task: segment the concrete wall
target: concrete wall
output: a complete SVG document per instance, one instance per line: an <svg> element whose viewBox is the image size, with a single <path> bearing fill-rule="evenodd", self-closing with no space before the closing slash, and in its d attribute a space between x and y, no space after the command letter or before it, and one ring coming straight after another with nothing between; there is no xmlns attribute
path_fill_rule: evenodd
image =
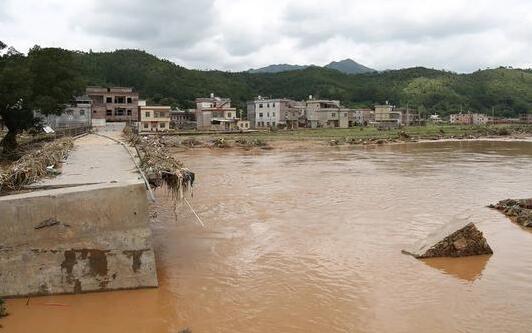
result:
<svg viewBox="0 0 532 333"><path fill-rule="evenodd" d="M148 225L148 205L144 183L139 181L130 183L92 185L40 191L0 197L0 296L14 296L39 295L147 287L157 287L157 279L154 254L151 244L151 232Z"/></svg>

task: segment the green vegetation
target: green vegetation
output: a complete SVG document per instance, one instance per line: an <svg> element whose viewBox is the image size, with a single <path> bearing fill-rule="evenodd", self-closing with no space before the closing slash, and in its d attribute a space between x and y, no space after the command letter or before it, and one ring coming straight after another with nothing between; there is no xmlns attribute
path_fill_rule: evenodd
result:
<svg viewBox="0 0 532 333"><path fill-rule="evenodd" d="M2 140L4 152L13 152L17 146L17 134L34 127L38 122L34 117L34 110L38 110L43 114L59 114L64 108L64 104L70 101L73 94L81 90L82 82L78 77L72 52L59 49L35 47L30 50L26 56L12 48L0 56L0 114L8 131ZM5 49L6 45L0 41L0 51Z"/></svg>
<svg viewBox="0 0 532 333"><path fill-rule="evenodd" d="M11 133L17 133L32 126L33 116L29 110L37 108L44 112L59 112L61 103L85 85L130 86L138 90L149 102L190 108L194 106L194 98L215 92L218 96L231 97L234 105L245 110L247 101L257 95L292 98L298 100L305 99L310 94L317 98L338 99L348 107L369 107L386 101L399 106L408 105L421 111L422 115L437 113L443 116L462 110L492 114L492 109L496 116L516 117L523 113L532 112L532 70L502 68L479 71L471 74L461 74L419 67L399 70L350 75L334 70L312 66L303 70L278 73L268 73L260 74L189 70L139 50L119 50L112 52L80 52L35 46L26 57L15 51L4 54L0 60L0 113ZM9 135L3 141L12 146L13 137ZM20 109L13 106L22 98L23 104Z"/></svg>

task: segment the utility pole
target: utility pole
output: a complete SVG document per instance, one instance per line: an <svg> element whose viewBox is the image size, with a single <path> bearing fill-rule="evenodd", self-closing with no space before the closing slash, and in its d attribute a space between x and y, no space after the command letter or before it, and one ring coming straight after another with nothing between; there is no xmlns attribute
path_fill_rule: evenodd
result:
<svg viewBox="0 0 532 333"><path fill-rule="evenodd" d="M492 105L492 125L496 124L495 123L494 111L494 107Z"/></svg>

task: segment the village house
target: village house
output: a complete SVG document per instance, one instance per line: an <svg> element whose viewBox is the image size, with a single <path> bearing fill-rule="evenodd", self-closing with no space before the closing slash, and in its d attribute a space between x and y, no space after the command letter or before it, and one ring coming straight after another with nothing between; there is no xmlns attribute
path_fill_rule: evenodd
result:
<svg viewBox="0 0 532 333"><path fill-rule="evenodd" d="M402 124L403 116L401 111L397 111L393 105L387 103L383 105L375 105L375 123L377 127L392 128L398 127Z"/></svg>
<svg viewBox="0 0 532 333"><path fill-rule="evenodd" d="M231 107L231 100L228 98L215 97L213 93L209 98L196 98L196 108L195 112L196 114L197 130L236 130L238 118L236 108Z"/></svg>
<svg viewBox="0 0 532 333"><path fill-rule="evenodd" d="M194 109L182 110L177 108L170 111L171 127L180 129L191 128L196 128L196 124L195 111Z"/></svg>
<svg viewBox="0 0 532 333"><path fill-rule="evenodd" d="M306 102L305 114L308 128L319 128L323 127L332 128L347 128L349 125L349 114L350 110L341 106L339 101L335 100L314 100L311 95Z"/></svg>
<svg viewBox="0 0 532 333"><path fill-rule="evenodd" d="M105 121L114 122L112 121L127 122L136 122L139 118L138 114L139 110L138 104L139 96L137 92L134 92L132 88L126 87L86 87L86 94L92 101L92 115L93 125L98 126L105 125Z"/></svg>
<svg viewBox="0 0 532 333"><path fill-rule="evenodd" d="M472 124L475 125L483 125L488 124L489 120L489 118L486 114L474 113L472 115Z"/></svg>
<svg viewBox="0 0 532 333"><path fill-rule="evenodd" d="M91 126L92 106L92 100L87 96L80 96L73 99L70 104L66 105L64 111L59 115L55 115L53 114L44 116L38 112L34 112L34 116L42 121L43 125L51 127L53 129L86 126Z"/></svg>
<svg viewBox="0 0 532 333"><path fill-rule="evenodd" d="M422 121L421 118L419 114L415 109L407 108L395 108L394 112L395 111L401 113L401 124L406 126L419 125L423 122Z"/></svg>
<svg viewBox="0 0 532 333"><path fill-rule="evenodd" d="M521 114L519 120L520 118L520 122L530 124L532 123L532 114L528 113L524 113L526 114Z"/></svg>
<svg viewBox="0 0 532 333"><path fill-rule="evenodd" d="M439 115L437 114L433 114L429 116L428 121L432 123L442 123L443 121Z"/></svg>
<svg viewBox="0 0 532 333"><path fill-rule="evenodd" d="M469 125L484 125L488 123L489 122L489 118L487 115L478 113L469 113L465 114L461 113L456 113L458 114L451 114L450 117L450 123L452 124Z"/></svg>
<svg viewBox="0 0 532 333"><path fill-rule="evenodd" d="M468 125L472 124L472 118L470 114L456 113L458 114L451 114L450 117L450 123L453 124Z"/></svg>
<svg viewBox="0 0 532 333"><path fill-rule="evenodd" d="M250 129L251 128L251 124L250 121L246 120L238 120L236 125L238 129L242 131L246 131Z"/></svg>
<svg viewBox="0 0 532 333"><path fill-rule="evenodd" d="M138 108L140 109L138 128L139 132L155 132L168 131L170 128L170 114L171 106L154 106L142 105Z"/></svg>
<svg viewBox="0 0 532 333"><path fill-rule="evenodd" d="M369 124L373 123L375 120L375 114L374 110L370 109L354 109L350 111L348 115L349 119L349 127L356 126L366 126Z"/></svg>
<svg viewBox="0 0 532 333"><path fill-rule="evenodd" d="M297 128L299 125L299 120L304 111L304 103L295 101L288 99L269 99L258 96L255 100L247 102L247 116L251 124L252 128L267 128L271 127L288 128Z"/></svg>

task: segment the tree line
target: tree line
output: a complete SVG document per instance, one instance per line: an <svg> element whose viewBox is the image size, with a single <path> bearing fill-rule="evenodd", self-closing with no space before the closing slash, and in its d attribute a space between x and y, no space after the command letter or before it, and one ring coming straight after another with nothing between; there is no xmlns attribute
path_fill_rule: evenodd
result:
<svg viewBox="0 0 532 333"><path fill-rule="evenodd" d="M211 92L219 96L231 98L235 106L245 110L246 101L258 95L302 100L313 94L314 98L337 99L349 107L370 107L387 101L393 105L414 107L425 115L435 113L445 116L460 110L475 112L494 113L498 116L516 117L520 114L532 111L532 70L500 68L479 71L469 74L462 74L420 67L354 75L344 74L335 70L317 67L310 67L304 70L271 74L261 74L190 70L139 50L119 50L112 52L83 52L52 48L34 47L25 55L1 42L0 71L0 115L9 131L2 144L10 149L16 144L16 134L35 125L32 110L38 109L44 114L61 112L63 105L74 95L81 93L86 85L121 86L132 86L151 103L193 108L195 97L208 96Z"/></svg>

